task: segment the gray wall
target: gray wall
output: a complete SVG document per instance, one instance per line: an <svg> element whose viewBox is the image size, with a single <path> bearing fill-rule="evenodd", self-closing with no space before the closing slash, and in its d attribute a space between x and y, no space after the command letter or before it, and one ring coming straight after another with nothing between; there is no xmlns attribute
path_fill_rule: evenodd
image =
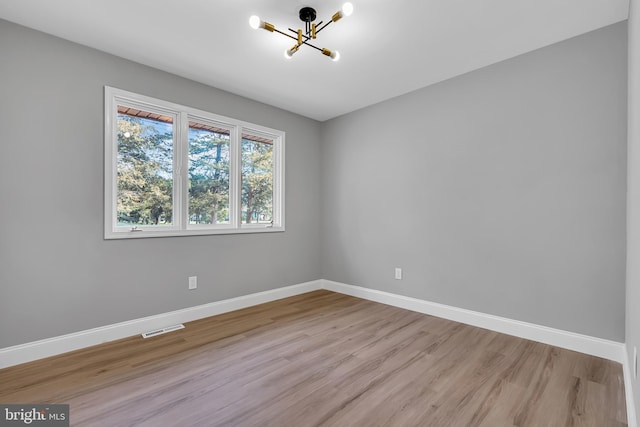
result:
<svg viewBox="0 0 640 427"><path fill-rule="evenodd" d="M623 342L625 327L626 61L626 23L621 23L479 70L323 123L322 132L323 278ZM393 279L393 267L403 267L403 281Z"/></svg>
<svg viewBox="0 0 640 427"><path fill-rule="evenodd" d="M628 58L629 62L628 75L628 179L627 220L628 233L627 238L627 272L626 295L626 343L630 368L633 370L634 360L634 347L640 350L640 202L640 0L631 0L630 5L628 36L629 41ZM640 382L638 378L632 378L631 383L636 411L640 410Z"/></svg>
<svg viewBox="0 0 640 427"><path fill-rule="evenodd" d="M0 20L0 300L0 348L246 294L322 278L378 289L624 342L626 25L618 24L320 124L314 121ZM274 234L188 237L103 241L103 85L109 85L287 131L287 232ZM199 290L186 291L188 275L199 275ZM392 280L395 265L404 268L404 281Z"/></svg>
<svg viewBox="0 0 640 427"><path fill-rule="evenodd" d="M320 278L319 215L320 202L316 196L320 189L319 148L319 123L206 86L2 21L0 23L0 348L174 310ZM286 233L165 238L103 241L103 85L108 85L286 131ZM187 291L187 276L198 275L198 290Z"/></svg>

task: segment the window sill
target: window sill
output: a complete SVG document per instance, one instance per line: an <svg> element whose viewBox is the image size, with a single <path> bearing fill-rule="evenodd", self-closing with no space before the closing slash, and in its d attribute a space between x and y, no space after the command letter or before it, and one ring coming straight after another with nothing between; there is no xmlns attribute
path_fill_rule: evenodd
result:
<svg viewBox="0 0 640 427"><path fill-rule="evenodd" d="M246 226L242 228L197 229L179 230L147 231L105 231L105 240L130 239L172 237L200 236L215 235L244 234L285 232L285 227Z"/></svg>

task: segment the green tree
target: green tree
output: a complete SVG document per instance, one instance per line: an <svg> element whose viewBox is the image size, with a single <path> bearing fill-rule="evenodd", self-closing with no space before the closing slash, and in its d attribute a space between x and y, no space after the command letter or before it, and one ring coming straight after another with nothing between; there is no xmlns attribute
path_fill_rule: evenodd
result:
<svg viewBox="0 0 640 427"><path fill-rule="evenodd" d="M229 136L215 132L190 129L189 148L189 216L196 223L206 223L215 224L219 222L228 221L229 195Z"/></svg>
<svg viewBox="0 0 640 427"><path fill-rule="evenodd" d="M172 200L173 182L172 171L173 149L173 134L171 125L160 121L123 114L119 114L117 123L118 135L117 184L117 210L119 222L135 224L151 224L172 223Z"/></svg>
<svg viewBox="0 0 640 427"><path fill-rule="evenodd" d="M242 138L242 196L243 220L247 223L251 223L254 217L260 222L272 222L273 195L273 145L254 141Z"/></svg>

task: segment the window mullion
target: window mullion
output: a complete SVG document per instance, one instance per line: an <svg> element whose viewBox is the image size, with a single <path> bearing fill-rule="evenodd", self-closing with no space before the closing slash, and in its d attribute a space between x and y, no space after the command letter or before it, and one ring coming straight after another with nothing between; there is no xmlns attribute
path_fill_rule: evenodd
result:
<svg viewBox="0 0 640 427"><path fill-rule="evenodd" d="M239 228L241 224L240 216L241 214L241 139L242 129L238 126L234 126L231 133L231 144L230 181L230 221L233 228Z"/></svg>
<svg viewBox="0 0 640 427"><path fill-rule="evenodd" d="M178 213L177 223L180 229L185 230L188 226L188 188L189 184L188 177L189 166L188 157L189 146L188 139L189 132L188 123L189 121L187 112L179 112L178 121L176 143L176 158L175 162L176 166L177 190L176 202L174 205L174 212Z"/></svg>

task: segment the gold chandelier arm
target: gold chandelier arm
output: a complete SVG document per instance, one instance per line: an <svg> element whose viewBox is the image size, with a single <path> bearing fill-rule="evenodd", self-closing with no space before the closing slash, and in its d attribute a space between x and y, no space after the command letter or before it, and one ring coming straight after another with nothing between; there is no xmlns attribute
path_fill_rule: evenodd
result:
<svg viewBox="0 0 640 427"><path fill-rule="evenodd" d="M338 51L332 51L326 48L322 48L321 50L323 54L329 57L334 61L338 61L340 57L340 55Z"/></svg>

